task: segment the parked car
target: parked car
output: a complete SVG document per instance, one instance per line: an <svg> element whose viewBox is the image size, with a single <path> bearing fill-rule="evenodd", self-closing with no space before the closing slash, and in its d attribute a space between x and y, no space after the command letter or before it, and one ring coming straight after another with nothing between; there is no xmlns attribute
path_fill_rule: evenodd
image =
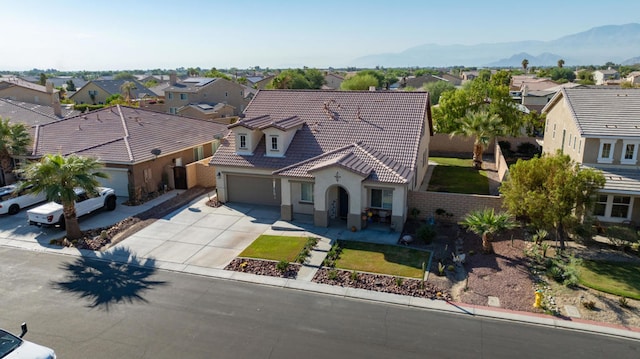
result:
<svg viewBox="0 0 640 359"><path fill-rule="evenodd" d="M30 193L31 186L20 189L20 185L7 185L9 186L0 187L0 214L16 215L22 208L28 207L46 200L46 193Z"/></svg>
<svg viewBox="0 0 640 359"><path fill-rule="evenodd" d="M103 208L111 211L116 208L116 198L115 191L111 188L101 187L97 187L95 193L87 193L81 189L75 189L76 195L75 207L77 218ZM28 221L30 225L45 226L59 226L65 229L65 223L62 204L57 202L49 202L40 206L31 209L27 211Z"/></svg>
<svg viewBox="0 0 640 359"><path fill-rule="evenodd" d="M20 336L16 336L7 331L0 329L0 359L55 359L56 355L54 351L47 347L24 340L23 336L28 332L26 323L22 323L22 332Z"/></svg>

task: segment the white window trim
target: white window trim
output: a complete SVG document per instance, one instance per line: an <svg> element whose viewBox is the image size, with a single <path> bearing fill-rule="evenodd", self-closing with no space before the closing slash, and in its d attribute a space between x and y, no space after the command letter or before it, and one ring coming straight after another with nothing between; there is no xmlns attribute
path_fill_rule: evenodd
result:
<svg viewBox="0 0 640 359"><path fill-rule="evenodd" d="M388 188L371 188L369 192L369 202L370 208L379 209L381 210L392 211L393 207L393 195L394 189ZM380 206L374 206L372 202L373 198L372 194L374 190L378 190L382 191L381 196L381 201ZM390 207L388 208L384 208L384 191L390 191L391 193L391 200Z"/></svg>
<svg viewBox="0 0 640 359"><path fill-rule="evenodd" d="M637 160L638 148L640 145L640 141L623 140L623 144L621 156L621 164L636 164ZM625 159L624 156L625 158L626 149L627 145L634 145L634 148L633 155L632 159Z"/></svg>
<svg viewBox="0 0 640 359"><path fill-rule="evenodd" d="M180 100L188 100L188 97L186 93L181 93L180 96Z"/></svg>
<svg viewBox="0 0 640 359"><path fill-rule="evenodd" d="M606 203L605 208L605 216L596 216L597 219L606 222L616 222L620 223L631 219L631 215L633 210L634 202L634 196L617 194L608 194ZM611 214L614 203L613 202L614 196L630 197L630 202L628 207L627 216L625 217L611 217Z"/></svg>
<svg viewBox="0 0 640 359"><path fill-rule="evenodd" d="M193 148L194 152L194 160L197 161L204 159L204 146L198 146Z"/></svg>
<svg viewBox="0 0 640 359"><path fill-rule="evenodd" d="M270 137L270 142L269 146L270 151L278 152L280 149L278 136L277 135L273 135L271 136ZM274 141L275 138L275 142L276 148L273 147Z"/></svg>
<svg viewBox="0 0 640 359"><path fill-rule="evenodd" d="M238 134L238 148L241 149L245 150L249 148L248 147L247 134L241 133L243 134ZM244 136L244 141L245 143L243 148L242 144L242 139Z"/></svg>
<svg viewBox="0 0 640 359"><path fill-rule="evenodd" d="M599 163L613 163L613 158L615 150L615 146L616 140L608 140L600 139L600 143L597 161ZM610 155L608 158L602 158L603 148L605 144L611 144Z"/></svg>

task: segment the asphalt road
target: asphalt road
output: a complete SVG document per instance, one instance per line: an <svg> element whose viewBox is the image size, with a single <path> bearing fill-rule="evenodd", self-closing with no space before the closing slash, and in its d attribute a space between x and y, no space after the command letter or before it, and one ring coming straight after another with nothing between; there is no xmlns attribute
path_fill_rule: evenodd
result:
<svg viewBox="0 0 640 359"><path fill-rule="evenodd" d="M30 329L26 339L54 348L60 358L447 358L640 358L640 342L572 331L458 315L263 286L142 268L135 266L0 247L0 326L18 333L21 321L27 321Z"/></svg>

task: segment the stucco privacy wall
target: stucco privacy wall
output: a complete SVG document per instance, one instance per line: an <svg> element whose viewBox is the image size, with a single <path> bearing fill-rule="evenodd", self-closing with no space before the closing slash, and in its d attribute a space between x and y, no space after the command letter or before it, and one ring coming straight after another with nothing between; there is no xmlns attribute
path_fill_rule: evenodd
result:
<svg viewBox="0 0 640 359"><path fill-rule="evenodd" d="M191 188L197 186L208 187L212 187L216 186L216 168L212 166L209 166L209 162L211 159L211 157L195 162L191 163L185 166L186 167L187 183L187 188Z"/></svg>
<svg viewBox="0 0 640 359"><path fill-rule="evenodd" d="M408 191L408 209L410 213L413 208L420 210L419 218L424 219L435 215L435 210L441 208L452 214L451 220L457 222L463 219L465 215L474 210L478 210L486 208L494 208L497 212L502 210L502 198L498 196L478 195L432 192L426 192Z"/></svg>
<svg viewBox="0 0 640 359"><path fill-rule="evenodd" d="M474 139L473 137L456 136L452 137L448 134L435 134L430 139L429 148L430 156L437 155L440 153L468 153L470 157L473 151ZM494 153L494 140L487 147L485 151L486 154Z"/></svg>

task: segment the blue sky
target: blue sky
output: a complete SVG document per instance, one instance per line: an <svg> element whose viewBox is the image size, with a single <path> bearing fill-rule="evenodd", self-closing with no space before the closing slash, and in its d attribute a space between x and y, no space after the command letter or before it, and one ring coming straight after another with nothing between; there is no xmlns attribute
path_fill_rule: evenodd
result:
<svg viewBox="0 0 640 359"><path fill-rule="evenodd" d="M349 66L355 58L376 53L397 52L425 43L450 44L471 44L528 40L549 40L604 25L618 25L639 21L640 1L634 0L563 0L512 1L494 0L397 0L393 1L375 0L293 0L289 1L253 0L187 0L69 1L1 0L3 33L1 43L0 70L27 70L33 68L53 68L61 70L115 70L190 67L245 68L256 66L275 68L300 67L304 66L321 68Z"/></svg>

